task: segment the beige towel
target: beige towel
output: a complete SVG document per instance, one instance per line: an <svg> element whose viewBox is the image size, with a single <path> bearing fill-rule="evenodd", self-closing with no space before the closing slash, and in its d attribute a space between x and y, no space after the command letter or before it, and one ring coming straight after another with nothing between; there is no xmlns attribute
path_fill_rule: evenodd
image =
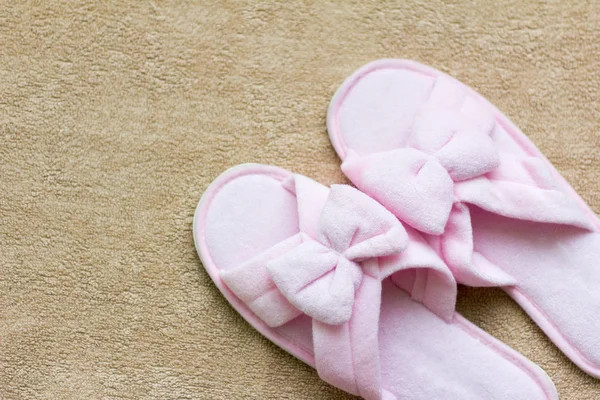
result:
<svg viewBox="0 0 600 400"><path fill-rule="evenodd" d="M90 2L3 1L0 11L0 399L344 399L350 397L321 381L313 370L275 346L252 329L223 299L204 271L195 252L191 230L193 211L206 186L225 169L243 161L276 164L328 184L343 181L338 160L327 138L324 120L329 100L344 78L363 63L383 57L412 58L449 73L481 92L523 129L597 212L600 208L600 36L600 1L499 0L366 2L292 1L270 4L209 1ZM498 289L461 290L459 310L471 320L541 365L551 376L564 400L600 399L600 382L585 375L558 351L521 310Z"/></svg>

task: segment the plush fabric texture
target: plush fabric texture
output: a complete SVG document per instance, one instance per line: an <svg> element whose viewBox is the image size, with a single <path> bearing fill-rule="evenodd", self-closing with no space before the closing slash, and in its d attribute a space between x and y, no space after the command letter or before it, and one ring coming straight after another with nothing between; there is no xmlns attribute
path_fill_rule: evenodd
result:
<svg viewBox="0 0 600 400"><path fill-rule="evenodd" d="M467 86L434 69L409 60L380 60L364 66L345 81L332 100L328 116L328 127L331 139L343 162L342 169L357 186L380 201L401 219L428 234L427 240L449 266L460 283L478 286L502 286L524 308L561 350L586 372L600 379L600 339L596 333L600 327L600 320L590 317L600 311L600 299L595 288L600 286L600 268L597 263L600 256L600 221L536 148L503 114ZM399 91L401 97L421 101L421 107L412 106L413 116L395 109L404 119L396 121L403 129L391 125L384 128L403 137L404 146L382 152L348 145L362 135L373 141L387 140L387 135L380 136L358 131L347 120L376 121L381 115L370 112L372 106L386 101L393 104L398 94L391 94L385 84ZM484 223L491 215L503 216L508 223ZM521 233L535 228L538 243ZM573 283L573 290L565 291L565 282ZM513 235L511 241L492 240ZM485 221L476 221L471 213L478 210L477 217ZM527 281L531 275L537 276L534 282ZM410 81L422 81L420 86Z"/></svg>
<svg viewBox="0 0 600 400"><path fill-rule="evenodd" d="M308 226L316 221L316 226L308 227L308 232L318 232L311 238L302 228L298 235L275 245L273 249L267 251L268 257L262 254L238 267L221 272L221 277L237 296L252 303L250 308L271 327L279 326L300 315L291 309L291 305L314 319L330 325L337 325L347 322L353 314L355 294L363 279L363 271L358 262L371 258L390 256L403 251L408 246L408 235L397 219L377 202L353 188L343 185L333 185L323 204L319 196L322 186L302 176L296 176L290 179L295 182L301 181L301 185L292 184L299 203L299 226ZM315 209L319 218L303 221L303 215L311 214L310 209ZM282 312L288 314L288 318L281 318ZM381 279L380 274L376 271L375 279Z"/></svg>
<svg viewBox="0 0 600 400"><path fill-rule="evenodd" d="M204 267L224 296L249 323L279 346L316 368L320 377L335 386L369 400L447 398L503 400L507 398L553 400L558 398L553 384L539 367L468 322L455 312L456 283L447 267L415 229L404 230L398 219L380 204L356 189L345 185L333 185L330 190L307 178L276 167L257 164L242 164L226 171L211 184L200 200L194 218L194 239ZM430 357L439 350L452 352L452 358ZM421 372L424 366L437 373L435 378ZM398 340L398 329L405 329L411 333ZM387 300L382 302L382 286L387 286ZM250 259L237 264L240 252ZM272 236L256 235L264 227ZM381 368L383 358L391 370ZM478 374L481 364L486 366L484 374ZM382 313L388 314L388 319L379 321ZM256 248L247 247L250 240Z"/></svg>
<svg viewBox="0 0 600 400"><path fill-rule="evenodd" d="M426 103L416 112L406 148L380 153L372 153L363 158L350 149L342 165L343 172L360 188L366 191L402 219L415 228L426 233L437 234L443 233L454 199L454 181L459 182L477 177L493 170L500 165L500 158L490 137L495 121L491 113L468 97L464 86L447 77L440 77L434 82Z"/></svg>
<svg viewBox="0 0 600 400"><path fill-rule="evenodd" d="M404 221L422 232L435 235L443 234L454 202L476 205L484 209L513 218L572 225L593 229L585 214L569 196L555 188L551 173L540 158L507 152L499 153L491 137L497 127L493 110L468 92L468 88L450 77L441 75L432 83L427 100L413 115L407 117L410 130L406 147L360 155L353 149L346 150L341 142L338 147L344 159L342 170L357 187L371 195ZM335 109L345 106L334 101L330 125L333 130L339 131L344 110ZM378 74L387 67L385 61L365 68L372 74ZM399 88L407 97L420 97L420 92L415 96L409 88ZM367 112L359 114L366 120L378 117ZM381 100L362 97L361 101L375 103ZM358 77L356 85L370 85L360 81L365 78ZM386 96L387 90L372 95Z"/></svg>
<svg viewBox="0 0 600 400"><path fill-rule="evenodd" d="M268 2L242 1L118 1L0 1L0 310L0 397L8 399L150 399L299 400L356 398L322 381L314 369L276 346L245 321L227 302L200 265L190 230L195 205L210 183L225 169L247 161L279 165L328 185L346 182L326 133L324 110L339 84L360 65L384 57L410 58L434 66L476 89L509 116L543 152L596 213L600 210L600 109L598 18L600 2L589 0L499 0L493 1L447 0ZM595 400L600 392L600 381L586 375L553 345L530 318L502 290L459 287L458 306L460 313L541 366L552 377L563 400ZM436 356L453 356L442 351L431 354L431 369ZM388 117L383 104L379 122Z"/></svg>

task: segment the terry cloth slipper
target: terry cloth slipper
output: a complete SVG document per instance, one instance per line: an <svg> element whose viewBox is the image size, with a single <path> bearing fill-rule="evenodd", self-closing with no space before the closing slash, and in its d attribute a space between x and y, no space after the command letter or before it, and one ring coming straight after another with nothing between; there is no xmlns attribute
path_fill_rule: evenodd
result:
<svg viewBox="0 0 600 400"><path fill-rule="evenodd" d="M368 399L429 400L435 399L512 400L558 399L553 384L541 369L524 357L476 327L455 312L456 282L447 267L414 229L404 227L389 211L360 191L345 185L334 185L329 189L308 178L271 166L245 164L228 170L215 180L203 195L194 216L194 238L202 263L218 288L240 314L271 341L316 369L322 379L348 392Z"/></svg>
<svg viewBox="0 0 600 400"><path fill-rule="evenodd" d="M343 162L342 169L356 186L382 204L408 225L426 234L426 238L448 265L459 283L475 286L501 286L533 319L565 354L587 373L600 378L600 239L598 218L523 133L490 103L465 85L435 69L408 60L380 60L364 66L347 79L338 90L330 105L327 122L332 143Z"/></svg>

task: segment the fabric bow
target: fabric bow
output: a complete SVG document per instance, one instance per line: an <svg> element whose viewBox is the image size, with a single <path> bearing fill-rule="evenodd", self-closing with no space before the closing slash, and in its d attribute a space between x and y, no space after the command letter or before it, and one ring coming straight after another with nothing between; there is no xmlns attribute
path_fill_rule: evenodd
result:
<svg viewBox="0 0 600 400"><path fill-rule="evenodd" d="M532 151L516 149L511 143L511 131L518 129L500 115L495 114L491 105L457 81L443 74L435 79L428 99L420 108L410 126L410 134L401 148L367 154L358 154L349 148L341 168L354 184L377 200L400 219L418 230L434 236L429 238L429 244L438 249L460 282L475 286L506 286L514 284L514 279L474 250L470 205L476 206L488 212L520 220L567 225L589 230L595 229L585 212L572 197L561 189L546 161Z"/></svg>
<svg viewBox="0 0 600 400"><path fill-rule="evenodd" d="M408 140L407 147L361 157L350 149L342 166L343 170L356 185L370 193L380 202L395 214L418 230L432 234L442 234L454 201L454 184L480 176L493 170L500 165L500 157L490 136L494 129L495 117L490 111L467 96L466 87L451 78L440 77L436 81L428 101L422 108L414 120L412 132Z"/></svg>
<svg viewBox="0 0 600 400"><path fill-rule="evenodd" d="M397 218L375 201L359 191L346 185L333 185L329 193L297 193L300 224L304 231L271 248L256 258L234 269L220 272L222 279L235 294L247 303L254 312L270 326L278 326L303 313L318 321L333 325L338 325L348 321L353 313L355 294L365 273L360 264L363 260L400 253L408 244L407 232ZM297 192L307 183L296 176L296 186L292 188ZM325 194L324 202L317 200ZM320 211L319 217L314 215Z"/></svg>

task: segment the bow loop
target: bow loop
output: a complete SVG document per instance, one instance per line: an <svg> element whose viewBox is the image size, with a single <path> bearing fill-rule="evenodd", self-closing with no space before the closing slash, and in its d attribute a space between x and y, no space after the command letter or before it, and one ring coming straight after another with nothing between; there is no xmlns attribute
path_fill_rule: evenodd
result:
<svg viewBox="0 0 600 400"><path fill-rule="evenodd" d="M409 145L431 156L435 157L446 170L454 181L461 181L474 178L489 172L499 166L500 158L491 137L495 124L495 117L486 107L469 97L465 86L450 77L441 77L436 80L428 101L421 109L414 121L412 133L409 139Z"/></svg>
<svg viewBox="0 0 600 400"><path fill-rule="evenodd" d="M368 196L347 185L332 185L327 201L322 211L319 223L319 231L318 240L352 260L357 261L367 258L385 256L400 252L408 245L408 237L406 231L392 213L387 210Z"/></svg>
<svg viewBox="0 0 600 400"><path fill-rule="evenodd" d="M418 150L409 148L391 150L386 152L370 154L362 157L350 150L342 166L342 170L359 188L370 193L374 198L402 220L419 230L431 234L442 234L454 200L453 191L453 181L448 172L436 159Z"/></svg>

